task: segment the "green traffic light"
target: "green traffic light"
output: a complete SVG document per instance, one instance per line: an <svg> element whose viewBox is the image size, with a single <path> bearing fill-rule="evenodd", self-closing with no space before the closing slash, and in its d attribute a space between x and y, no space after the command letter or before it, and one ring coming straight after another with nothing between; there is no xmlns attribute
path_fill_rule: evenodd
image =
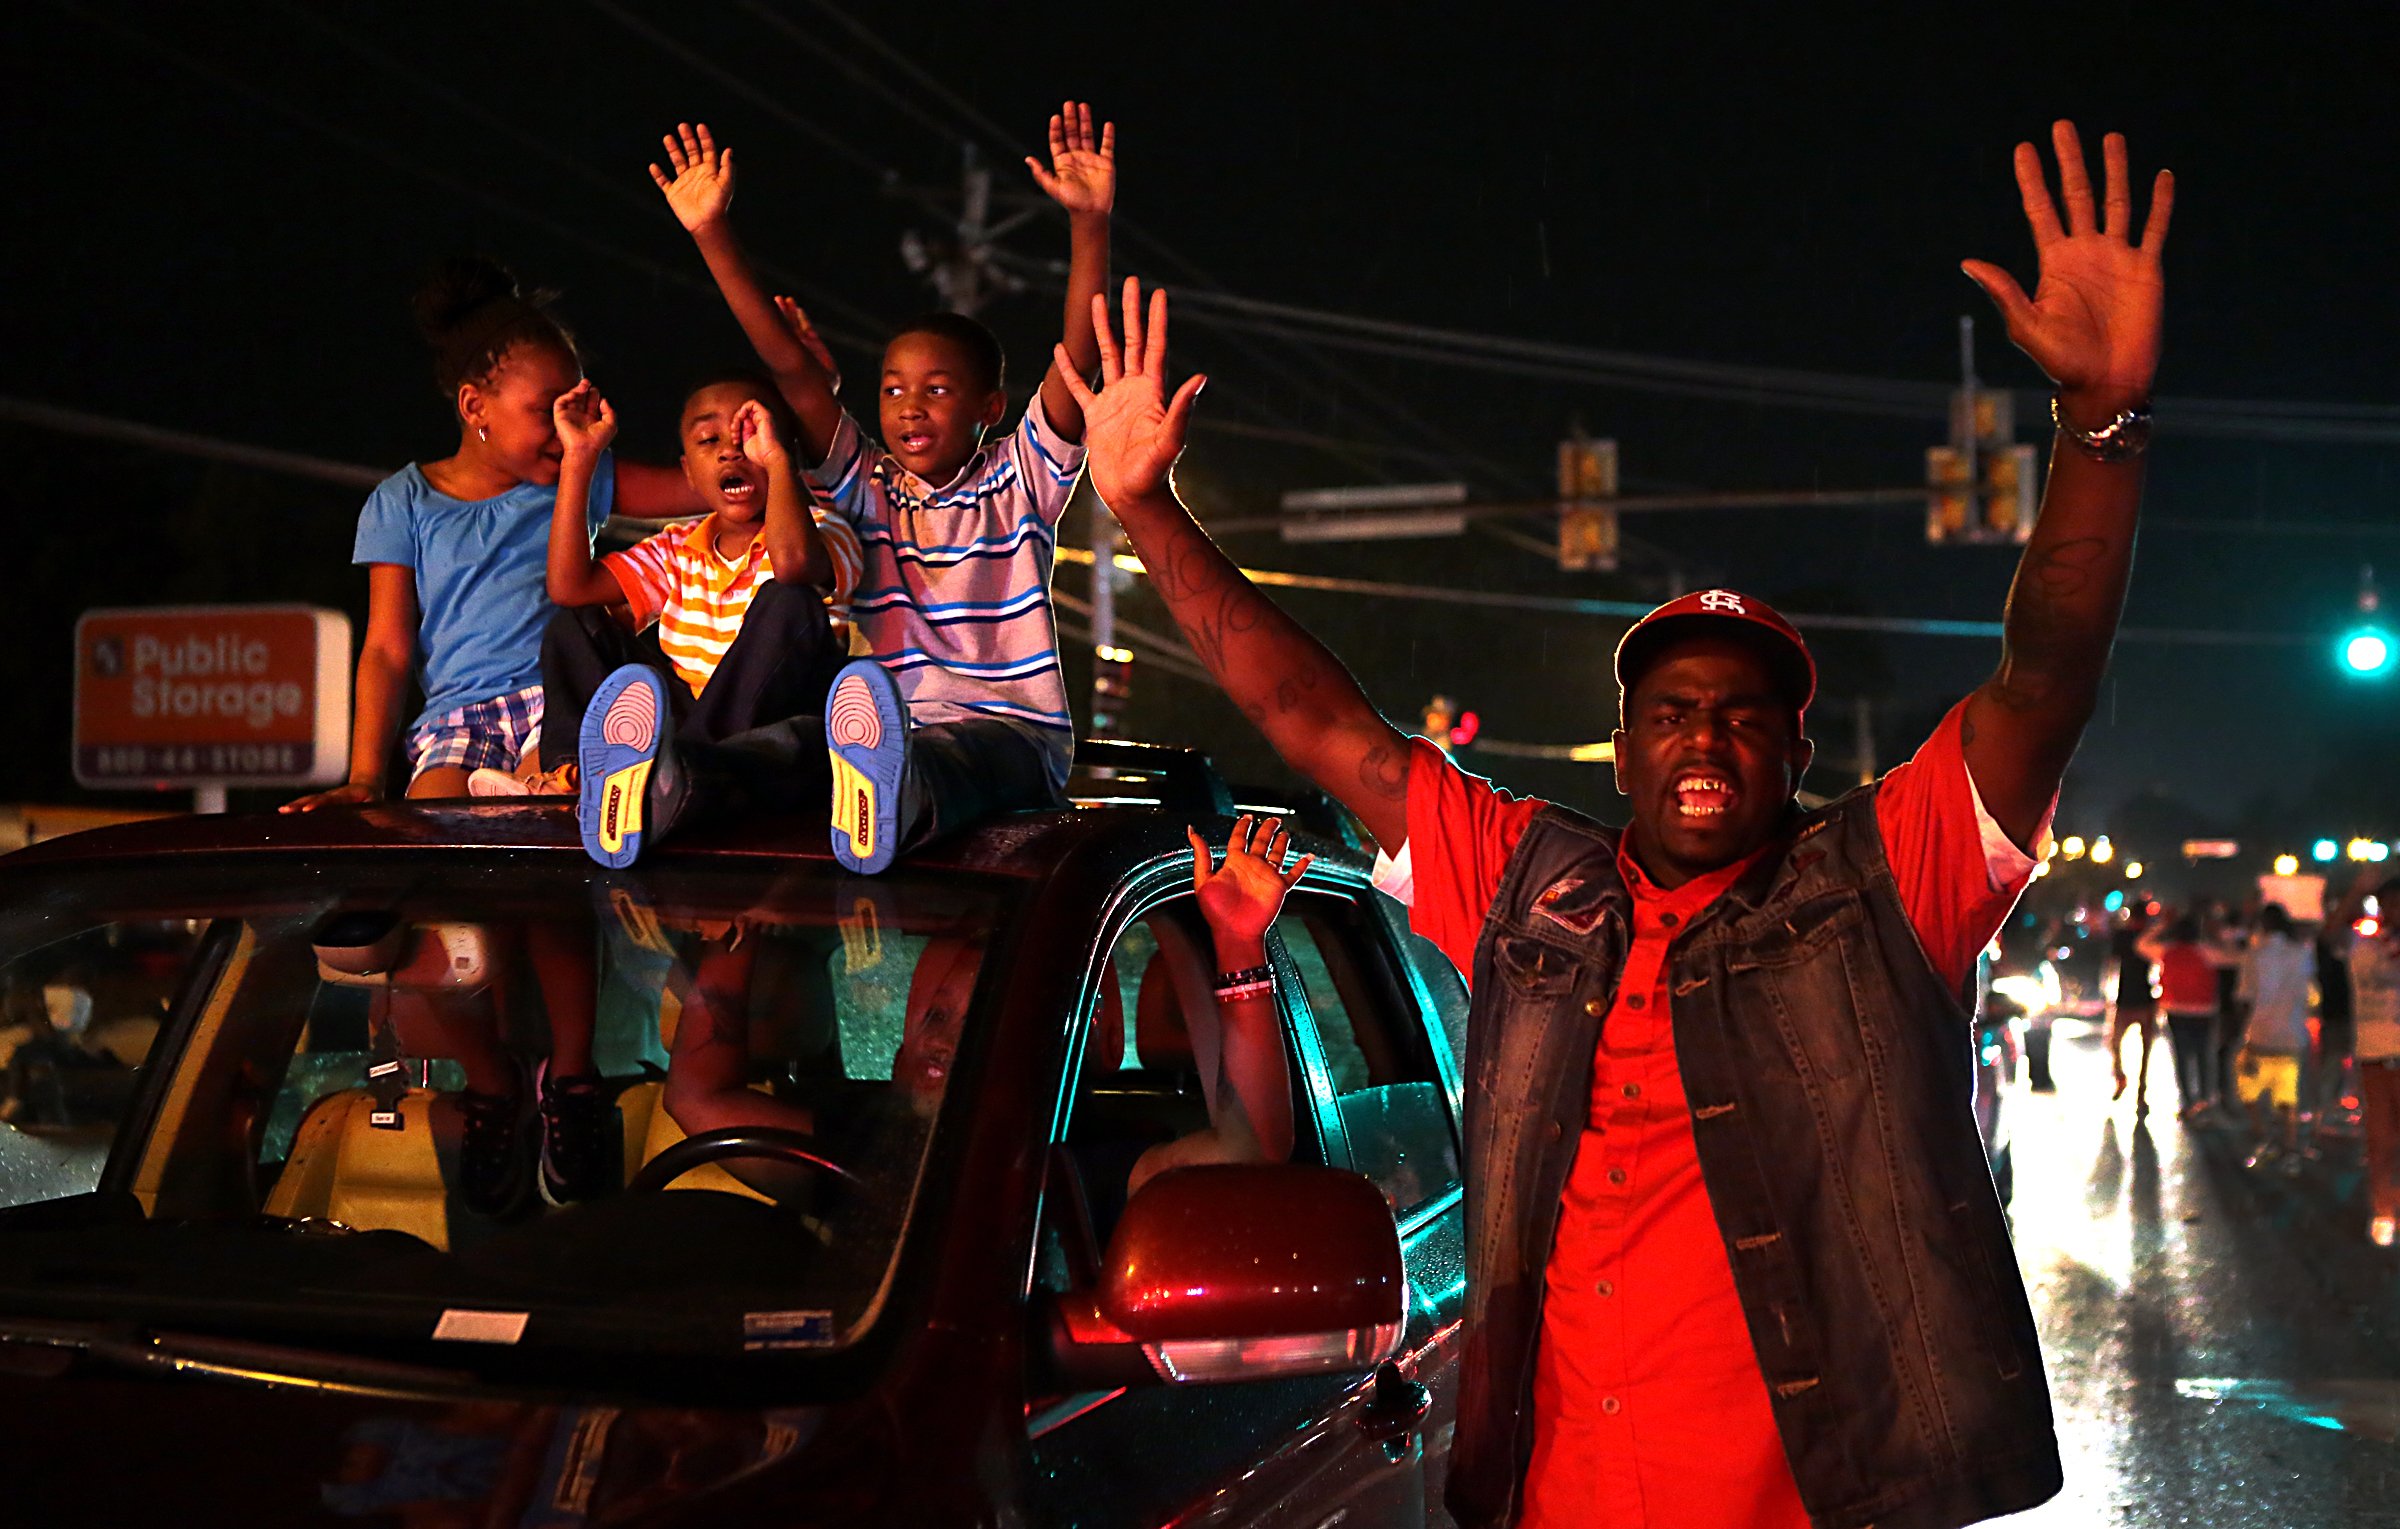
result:
<svg viewBox="0 0 2400 1529"><path fill-rule="evenodd" d="M2353 630L2342 638L2339 650L2341 665L2350 674L2360 677L2379 677L2391 671L2395 661L2395 646L2391 635L2380 628L2369 626Z"/></svg>

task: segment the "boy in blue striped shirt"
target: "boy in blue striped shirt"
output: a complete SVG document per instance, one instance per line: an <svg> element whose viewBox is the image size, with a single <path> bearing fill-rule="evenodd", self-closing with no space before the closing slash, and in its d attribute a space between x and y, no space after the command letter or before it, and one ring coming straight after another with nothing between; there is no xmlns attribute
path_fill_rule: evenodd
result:
<svg viewBox="0 0 2400 1529"><path fill-rule="evenodd" d="M705 124L664 140L674 174L653 164L651 173L700 249L728 304L798 419L802 461L860 540L865 569L851 606L858 636L870 654L837 675L825 711L833 766L832 848L851 870L878 873L900 852L998 811L1060 804L1074 744L1049 590L1057 525L1082 468L1083 413L1054 362L1015 431L987 442L1005 414L1004 357L994 336L971 318L940 312L911 321L888 344L878 382L879 446L844 409L797 307L765 293L726 219L732 195L731 150L719 150ZM1109 222L1114 193L1113 124L1094 131L1090 107L1069 101L1049 122L1050 164L1027 158L1036 182L1070 214L1071 253L1062 348L1087 376L1099 361L1091 305L1108 281Z"/></svg>

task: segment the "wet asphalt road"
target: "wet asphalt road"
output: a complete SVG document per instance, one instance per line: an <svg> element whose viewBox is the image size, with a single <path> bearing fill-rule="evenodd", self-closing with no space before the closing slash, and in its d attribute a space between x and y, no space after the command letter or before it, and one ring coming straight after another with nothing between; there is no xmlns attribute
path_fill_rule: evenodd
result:
<svg viewBox="0 0 2400 1529"><path fill-rule="evenodd" d="M2065 1463L2065 1491L2042 1508L2001 1521L2015 1529L2095 1525L2400 1526L2400 1254L2368 1243L2355 1137L2329 1137L2298 1179L2242 1168L2243 1138L2228 1129L2179 1125L2168 1048L2162 1035L2150 1072L2151 1116L2138 1121L2132 1095L2114 1104L2100 1038L2064 1022L2053 1046L2054 1094L2010 1089L2015 1159L2014 1223L2019 1256L2042 1337Z"/></svg>

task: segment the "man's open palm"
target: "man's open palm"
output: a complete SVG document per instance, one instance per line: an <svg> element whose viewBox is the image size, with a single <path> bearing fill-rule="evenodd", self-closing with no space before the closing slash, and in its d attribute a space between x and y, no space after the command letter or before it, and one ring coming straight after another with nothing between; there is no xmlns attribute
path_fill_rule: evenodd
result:
<svg viewBox="0 0 2400 1529"><path fill-rule="evenodd" d="M1165 291L1152 292L1145 326L1138 278L1127 278L1123 295L1124 339L1122 351L1111 331L1105 297L1093 297L1094 323L1101 359L1102 387L1096 392L1085 383L1063 345L1054 348L1055 365L1084 414L1087 462L1093 487L1104 503L1115 505L1162 490L1185 441L1191 409L1206 379L1198 374L1186 381L1170 400L1165 391L1168 309Z"/></svg>
<svg viewBox="0 0 2400 1529"><path fill-rule="evenodd" d="M2162 254L2173 202L2173 175L2162 169L2154 180L2148 216L2138 243L2131 242L2133 213L2124 138L2112 133L2104 138L2105 192L2097 215L2078 133L2063 119L2052 127L2065 223L2046 183L2040 154L2030 142L2017 145L2015 171L2039 263L2038 285L2031 299L2004 269L1975 259L1961 265L2001 310L2009 336L2063 391L2088 391L2133 400L2147 398L2158 363L2163 310Z"/></svg>

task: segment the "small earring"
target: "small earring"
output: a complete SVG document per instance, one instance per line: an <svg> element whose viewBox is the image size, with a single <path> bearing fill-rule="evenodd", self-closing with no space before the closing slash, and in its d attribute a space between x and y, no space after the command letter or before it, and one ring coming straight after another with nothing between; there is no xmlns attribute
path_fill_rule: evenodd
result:
<svg viewBox="0 0 2400 1529"><path fill-rule="evenodd" d="M488 432L488 428L480 425L476 428L479 441L488 442L489 437Z"/></svg>

